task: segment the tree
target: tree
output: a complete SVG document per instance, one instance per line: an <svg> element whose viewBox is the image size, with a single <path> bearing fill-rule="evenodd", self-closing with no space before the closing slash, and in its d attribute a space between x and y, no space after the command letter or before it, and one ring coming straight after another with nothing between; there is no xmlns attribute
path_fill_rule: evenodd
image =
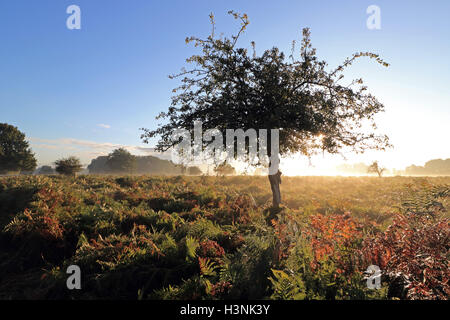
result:
<svg viewBox="0 0 450 320"><path fill-rule="evenodd" d="M179 171L175 164L168 160L161 159L157 157L151 156L137 156L137 167L136 172L140 174L178 174Z"/></svg>
<svg viewBox="0 0 450 320"><path fill-rule="evenodd" d="M424 166L428 174L450 174L450 159L442 160L444 159L432 159L434 160L427 161Z"/></svg>
<svg viewBox="0 0 450 320"><path fill-rule="evenodd" d="M187 173L190 175L201 175L203 173L199 167L195 166L192 166L187 168Z"/></svg>
<svg viewBox="0 0 450 320"><path fill-rule="evenodd" d="M46 175L50 175L55 173L55 171L51 166L45 165L39 168L37 173L39 174Z"/></svg>
<svg viewBox="0 0 450 320"><path fill-rule="evenodd" d="M178 174L180 170L175 164L168 160L161 159L157 157L151 156L135 156L136 160L136 165L134 173L141 174ZM88 167L89 173L94 174L107 174L112 172L110 167L107 164L108 156L99 156L91 161Z"/></svg>
<svg viewBox="0 0 450 320"><path fill-rule="evenodd" d="M382 177L383 172L387 169L385 168L380 166L377 161L375 161L368 167L367 172L370 173L375 173L380 177Z"/></svg>
<svg viewBox="0 0 450 320"><path fill-rule="evenodd" d="M204 39L192 37L186 39L187 43L193 42L195 46L201 48L202 53L188 58L187 62L195 65L191 70L182 69L181 73L171 76L171 78L181 78L182 85L175 89L171 105L166 112L161 113L157 119L168 119L166 123L153 130L142 128L143 133L141 137L147 144L150 138L160 136L156 148L162 152L178 144L171 139L175 129L183 128L193 133L194 121L201 121L204 129L218 129L225 137L227 129L267 129L269 134L266 140L271 141L271 129L279 129L279 152L272 153L271 143L267 143L267 154L272 159L270 166L277 169L280 157L284 155L302 154L309 157L319 152L340 153L346 149L361 152L367 149L383 150L389 146L388 137L384 135L377 135L375 131L364 130L367 123L375 130L374 115L384 110L384 106L373 96L367 92L362 79L358 79L346 84L339 83L344 78L343 71L360 57L368 57L385 66L389 66L378 55L367 52L356 53L334 69L328 70L326 62L316 58L316 50L311 46L309 29L303 29L303 38L298 58L294 57L296 50L294 40L291 54L287 57L275 47L257 56L254 42L252 42L253 54L249 54L247 49L237 47L237 41L250 22L246 14L241 15L230 11L231 15L242 23L238 33L230 38L224 37L216 37L214 15L210 15L212 27L211 35ZM273 206L277 208L281 201L281 171L273 170L268 174L273 196ZM259 146L262 137L258 134ZM211 143L203 141L205 146Z"/></svg>
<svg viewBox="0 0 450 320"><path fill-rule="evenodd" d="M112 173L132 173L136 168L136 156L133 155L124 148L119 148L110 153L107 160L107 165L110 169Z"/></svg>
<svg viewBox="0 0 450 320"><path fill-rule="evenodd" d="M80 172L82 168L82 164L78 158L72 156L72 157L65 158L55 161L55 170L60 174L70 176L74 176L77 174L76 173Z"/></svg>
<svg viewBox="0 0 450 320"><path fill-rule="evenodd" d="M442 160L444 159L432 159L434 160L427 161L424 166L417 166L413 165L409 166L405 169L405 174L416 175L450 175L450 159Z"/></svg>
<svg viewBox="0 0 450 320"><path fill-rule="evenodd" d="M233 175L237 172L235 172L235 168L228 163L227 162L223 162L223 163L216 166L215 165L214 171L215 171L217 175L223 175L221 176L229 175Z"/></svg>
<svg viewBox="0 0 450 320"><path fill-rule="evenodd" d="M87 170L88 168L90 174L105 174L109 172L109 169L107 165L108 157L109 156L99 156L98 158L92 159L90 164L88 165Z"/></svg>
<svg viewBox="0 0 450 320"><path fill-rule="evenodd" d="M20 131L17 127L4 123L0 123L0 173L4 173L22 171L34 171L37 165L36 159L29 146L29 144L25 139L25 134Z"/></svg>

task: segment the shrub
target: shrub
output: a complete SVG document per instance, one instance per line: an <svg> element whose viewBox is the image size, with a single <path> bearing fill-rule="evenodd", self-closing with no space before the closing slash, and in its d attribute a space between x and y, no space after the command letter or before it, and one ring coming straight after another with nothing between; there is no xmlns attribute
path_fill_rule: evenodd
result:
<svg viewBox="0 0 450 320"><path fill-rule="evenodd" d="M450 268L448 261L449 253L450 223L449 219L425 217L410 213L405 215L399 214L385 232L379 233L371 239L366 240L364 252L366 260L379 266L388 278L391 285L389 295L395 297L411 299L447 299L450 294L449 278Z"/></svg>
<svg viewBox="0 0 450 320"><path fill-rule="evenodd" d="M81 171L82 167L81 163L79 159L75 157L68 157L70 158L61 159L56 161L55 164L56 168L54 169L60 174L73 176L80 171Z"/></svg>

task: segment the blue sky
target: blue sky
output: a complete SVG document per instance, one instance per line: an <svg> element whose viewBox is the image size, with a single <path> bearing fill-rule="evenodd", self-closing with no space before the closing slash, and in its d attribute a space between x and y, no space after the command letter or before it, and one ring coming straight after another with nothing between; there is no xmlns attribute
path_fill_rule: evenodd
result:
<svg viewBox="0 0 450 320"><path fill-rule="evenodd" d="M2 0L0 4L0 121L16 125L25 132L41 164L50 164L61 156L78 155L87 165L93 157L107 153L116 146L123 145L137 152L142 145L139 127L156 128L155 116L169 106L172 88L177 87L177 81L168 79L168 75L179 71L186 58L197 51L183 41L188 35L206 36L210 29L208 16L211 11L216 17L218 31L229 35L237 29L237 23L225 12L232 10L249 14L250 24L240 43L245 48L254 39L258 53L275 45L288 53L292 40L299 39L303 27L311 27L313 46L317 48L319 57L328 61L331 68L356 51L372 51L380 55L392 65L386 69L372 62L362 61L349 70L350 75L364 78L370 90L385 104L386 112L378 118L380 130L389 135L395 148L385 153L368 153L362 156L347 155L350 161L368 161L375 158L392 167L400 167L413 163L420 164L432 158L449 158L450 93L448 89L450 81L450 34L450 1L381 1L377 0L331 1L266 1L262 0L222 1L76 0ZM66 8L73 3L81 8L81 30L68 30L66 26ZM381 8L381 30L368 30L366 8L373 3ZM335 157L323 157L314 162L319 166L342 161Z"/></svg>

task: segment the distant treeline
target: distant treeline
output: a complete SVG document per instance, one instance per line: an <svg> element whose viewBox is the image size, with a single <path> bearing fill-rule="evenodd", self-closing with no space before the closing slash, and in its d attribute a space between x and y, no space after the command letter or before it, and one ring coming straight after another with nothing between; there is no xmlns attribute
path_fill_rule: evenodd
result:
<svg viewBox="0 0 450 320"><path fill-rule="evenodd" d="M426 162L424 166L420 166L412 165L405 168L405 170L398 170L394 169L385 171L386 174L401 175L450 175L450 158L445 160L441 159L434 159ZM343 164L336 167L337 170L342 173L347 174L364 175L368 173L369 166L363 163L358 163L354 164Z"/></svg>
<svg viewBox="0 0 450 320"><path fill-rule="evenodd" d="M408 167L404 171L406 175L450 175L450 158L445 160L440 159L436 159L426 162L424 166L420 166L412 165Z"/></svg>
<svg viewBox="0 0 450 320"><path fill-rule="evenodd" d="M165 174L169 175L182 174L182 168L181 168L170 161L161 159L157 157L151 156L136 156L136 163L135 168L133 171L134 174ZM108 165L108 156L100 156L90 162L92 163L87 167L90 174L106 174L113 173L111 169Z"/></svg>

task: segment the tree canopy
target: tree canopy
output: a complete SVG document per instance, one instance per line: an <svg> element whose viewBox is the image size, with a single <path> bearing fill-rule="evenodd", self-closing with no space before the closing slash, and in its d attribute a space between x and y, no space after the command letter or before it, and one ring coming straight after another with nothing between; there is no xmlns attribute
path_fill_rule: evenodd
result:
<svg viewBox="0 0 450 320"><path fill-rule="evenodd" d="M214 171L215 171L217 175L232 175L236 173L235 168L228 163L226 162L225 162L215 166Z"/></svg>
<svg viewBox="0 0 450 320"><path fill-rule="evenodd" d="M0 173L27 171L34 171L37 165L36 159L28 143L25 139L25 134L20 131L17 127L4 123L0 123Z"/></svg>
<svg viewBox="0 0 450 320"><path fill-rule="evenodd" d="M180 174L181 170L175 164L168 160L161 159L157 157L151 156L136 156L136 167L133 172L137 174L166 174L171 175ZM99 156L91 161L88 167L89 173L94 174L109 174L114 173L111 169L107 164L108 160L108 156Z"/></svg>
<svg viewBox="0 0 450 320"><path fill-rule="evenodd" d="M55 171L51 166L45 165L41 167L37 170L37 174L40 174L45 175L54 174L55 172Z"/></svg>
<svg viewBox="0 0 450 320"><path fill-rule="evenodd" d="M106 164L110 169L112 173L132 173L136 168L136 156L132 155L130 152L123 148L118 148L108 155Z"/></svg>
<svg viewBox="0 0 450 320"><path fill-rule="evenodd" d="M203 174L202 170L198 167L196 166L192 166L187 168L187 173L190 175L199 175Z"/></svg>
<svg viewBox="0 0 450 320"><path fill-rule="evenodd" d="M79 159L73 156L71 157L65 158L55 161L55 169L59 174L68 175L75 175L82 170L82 165Z"/></svg>
<svg viewBox="0 0 450 320"><path fill-rule="evenodd" d="M448 159L434 159L426 162L424 166L419 166L413 165L409 166L405 169L405 173L409 175L450 175L450 158Z"/></svg>

